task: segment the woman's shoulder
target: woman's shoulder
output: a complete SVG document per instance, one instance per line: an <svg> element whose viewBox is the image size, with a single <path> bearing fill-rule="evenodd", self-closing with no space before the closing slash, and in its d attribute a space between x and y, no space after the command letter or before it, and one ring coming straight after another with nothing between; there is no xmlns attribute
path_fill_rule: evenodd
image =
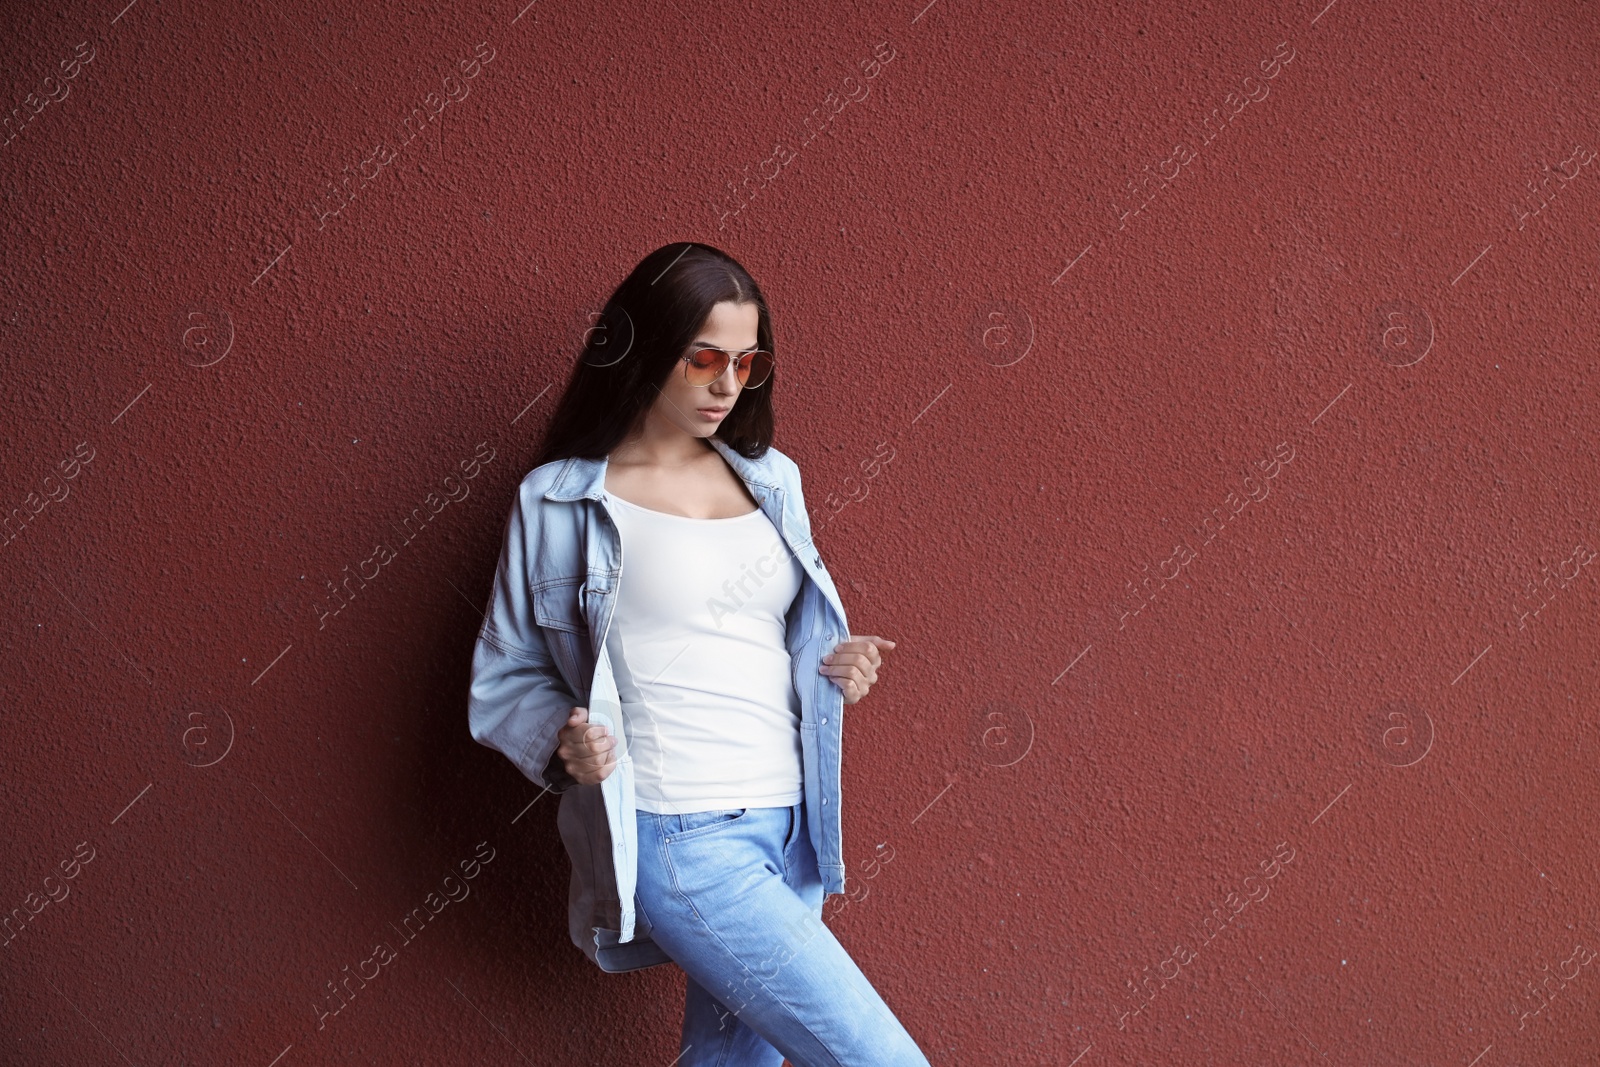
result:
<svg viewBox="0 0 1600 1067"><path fill-rule="evenodd" d="M564 457L536 466L523 476L518 487L518 495L525 511L543 511L554 505L566 505L584 494L586 473L592 477L592 472L585 472L585 465L593 466L597 461L585 460L580 457Z"/></svg>
<svg viewBox="0 0 1600 1067"><path fill-rule="evenodd" d="M799 483L799 468L791 458L770 443L751 456L733 448L714 435L709 441L737 471L746 476L752 473L771 475L787 483Z"/></svg>
<svg viewBox="0 0 1600 1067"><path fill-rule="evenodd" d="M775 470L796 479L800 476L799 467L793 459L774 446L769 445L763 454L762 459Z"/></svg>
<svg viewBox="0 0 1600 1067"><path fill-rule="evenodd" d="M519 495L529 503L536 503L546 491L555 486L568 461L563 458L533 468L523 475L518 486Z"/></svg>
<svg viewBox="0 0 1600 1067"><path fill-rule="evenodd" d="M556 484L561 474L572 461L571 456L553 460L532 468L523 476L521 483L524 488L539 488L541 491Z"/></svg>

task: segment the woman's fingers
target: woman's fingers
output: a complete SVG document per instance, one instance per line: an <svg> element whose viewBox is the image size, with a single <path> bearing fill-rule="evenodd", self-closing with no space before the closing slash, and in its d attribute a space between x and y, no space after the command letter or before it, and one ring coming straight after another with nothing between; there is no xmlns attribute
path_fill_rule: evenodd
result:
<svg viewBox="0 0 1600 1067"><path fill-rule="evenodd" d="M595 784L608 776L616 766L615 752L609 748L604 751L594 753L577 763L581 773L569 771L577 779L585 784Z"/></svg>
<svg viewBox="0 0 1600 1067"><path fill-rule="evenodd" d="M567 762L569 774L581 784L596 784L606 778L615 768L617 764L614 751L607 751Z"/></svg>
<svg viewBox="0 0 1600 1067"><path fill-rule="evenodd" d="M882 651L894 649L896 642L874 635L863 635L838 644L830 654L824 656L819 669L841 688L844 694L844 703L851 704L866 696L871 686L878 681L878 669L882 662Z"/></svg>
<svg viewBox="0 0 1600 1067"><path fill-rule="evenodd" d="M842 673L831 674L829 679L844 692L844 704L853 704L865 696L875 682L875 676L869 679L856 667L845 667Z"/></svg>
<svg viewBox="0 0 1600 1067"><path fill-rule="evenodd" d="M839 663L854 663L863 667L870 666L874 669L882 663L882 649L892 649L896 643L890 640L871 635L849 639L835 646L832 652L823 657L824 665Z"/></svg>
<svg viewBox="0 0 1600 1067"><path fill-rule="evenodd" d="M863 652L875 663L881 662L881 650L891 650L897 645L894 641L874 635L864 635L842 643L839 647L843 649L856 650Z"/></svg>
<svg viewBox="0 0 1600 1067"><path fill-rule="evenodd" d="M616 764L615 738L605 726L588 723L588 709L574 706L567 721L558 733L560 740L557 749L570 775L581 784L595 784L607 777Z"/></svg>
<svg viewBox="0 0 1600 1067"><path fill-rule="evenodd" d="M861 652L840 651L824 657L824 661L821 667L822 673L830 675L838 680L853 679L860 683L871 684L876 682L878 664Z"/></svg>
<svg viewBox="0 0 1600 1067"><path fill-rule="evenodd" d="M590 734L576 747L578 758L599 766L609 757L614 758L615 740L608 734L599 732L592 728Z"/></svg>

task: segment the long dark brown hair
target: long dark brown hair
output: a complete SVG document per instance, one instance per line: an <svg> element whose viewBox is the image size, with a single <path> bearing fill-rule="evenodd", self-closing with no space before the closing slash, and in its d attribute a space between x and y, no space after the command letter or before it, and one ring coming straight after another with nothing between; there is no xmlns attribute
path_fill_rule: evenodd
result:
<svg viewBox="0 0 1600 1067"><path fill-rule="evenodd" d="M757 346L775 355L769 311L761 290L746 270L729 254L699 242L678 242L660 247L646 256L616 288L587 336L543 437L535 466L574 456L601 459L622 441L655 401L668 375L678 371L678 362L717 302L753 303L758 307ZM776 357L773 371L758 388L743 390L714 435L746 458L759 458L772 444L774 425L772 399L778 373Z"/></svg>

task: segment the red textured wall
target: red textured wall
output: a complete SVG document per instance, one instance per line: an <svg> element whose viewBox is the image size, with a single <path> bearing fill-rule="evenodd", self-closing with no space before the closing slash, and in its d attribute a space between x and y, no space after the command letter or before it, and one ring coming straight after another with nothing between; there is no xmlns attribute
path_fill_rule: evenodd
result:
<svg viewBox="0 0 1600 1067"><path fill-rule="evenodd" d="M379 5L72 0L0 16L7 124L0 159L4 217L4 643L0 999L6 1064L670 1063L676 1054L681 971L601 975L566 940L567 871L550 800L466 732L466 673L507 511L590 313L646 251L686 237L727 247L767 288L783 365L778 446L800 462L820 544L859 632L895 638L881 684L847 716L845 840L854 896L830 922L936 1064L1592 1064L1600 1054L1596 616L1596 279L1600 184L1594 3L912 4L612 7L477 0ZM409 943L393 926L465 865L476 877ZM389 946L379 976L333 1015L326 987ZM329 591L358 570L370 578L348 602Z"/></svg>

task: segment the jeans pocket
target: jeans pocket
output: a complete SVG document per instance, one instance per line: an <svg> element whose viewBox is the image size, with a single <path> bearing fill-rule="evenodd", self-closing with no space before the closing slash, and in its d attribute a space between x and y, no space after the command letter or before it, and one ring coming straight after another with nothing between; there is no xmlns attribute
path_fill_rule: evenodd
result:
<svg viewBox="0 0 1600 1067"><path fill-rule="evenodd" d="M668 845L708 835L733 825L746 815L748 808L721 809L681 814L673 817L677 822L678 829L663 834L663 840Z"/></svg>

